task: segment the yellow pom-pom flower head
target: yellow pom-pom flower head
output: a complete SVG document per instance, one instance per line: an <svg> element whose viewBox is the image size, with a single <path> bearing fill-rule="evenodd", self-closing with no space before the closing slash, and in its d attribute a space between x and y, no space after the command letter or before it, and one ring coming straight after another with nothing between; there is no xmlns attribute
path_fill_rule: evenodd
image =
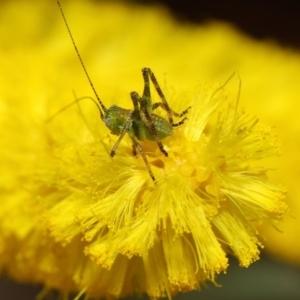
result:
<svg viewBox="0 0 300 300"><path fill-rule="evenodd" d="M178 292L198 289L205 280L215 280L215 275L227 269L227 253L232 253L239 259L241 266L247 266L259 257L260 240L253 223L264 220L279 220L285 209L283 189L269 182L266 175L267 169L255 166L257 161L278 153L278 143L268 127L260 125L256 118L249 118L243 111L238 113L235 103L220 109L228 97L223 85L219 86L205 87L187 104L192 106L188 120L173 136L166 139L164 144L169 154L167 158L158 148L156 142L146 141L142 143L157 182L154 186L142 159L132 156L130 139L124 139L120 145L119 152L113 159L108 155L112 142L105 131L96 126L91 128L91 141L67 146L59 146L55 154L57 165L52 165L53 171L60 170L59 185L52 207L45 215L48 230L55 240L70 249L79 236L83 234L81 249L95 263L93 275L79 280L78 285L90 295L96 296L121 295L144 292L155 298L170 296ZM174 106L179 108L181 99L174 99ZM221 109L216 120L214 114Z"/></svg>

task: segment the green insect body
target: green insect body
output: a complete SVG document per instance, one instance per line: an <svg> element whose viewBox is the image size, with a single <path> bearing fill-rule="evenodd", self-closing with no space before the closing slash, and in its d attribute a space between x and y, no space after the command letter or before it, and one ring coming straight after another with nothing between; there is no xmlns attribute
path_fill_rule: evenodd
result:
<svg viewBox="0 0 300 300"><path fill-rule="evenodd" d="M138 149L143 159L149 174L155 183L155 178L151 169L145 153L138 140L143 141L147 140L156 141L162 153L166 156L168 156L167 152L164 148L161 140L173 134L173 128L182 125L187 118L185 117L175 124L173 121L173 116L178 117L184 116L190 108L190 106L180 114L175 112L170 108L166 99L158 83L154 74L150 68L143 68L142 72L144 83L144 89L141 98L137 92L131 92L130 94L133 104L133 109L127 109L114 105L107 109L100 99L96 91L82 60L68 25L59 1L57 1L59 7L66 26L78 57L85 73L96 97L97 101L89 97L79 98L77 101L88 98L92 100L97 106L100 113L100 117L113 135L120 136L110 152L112 158L115 154L119 144L127 132L132 140L133 148L133 155L137 155L136 149ZM150 89L150 81L152 83L162 102L152 103ZM152 112L160 107L167 112L168 120ZM63 109L63 110L73 104L72 103Z"/></svg>
<svg viewBox="0 0 300 300"><path fill-rule="evenodd" d="M102 119L111 132L111 134L119 136L122 132L126 124L127 120L131 119L131 112L132 114L132 120L130 125L128 129L128 133L135 136L138 140L143 141L148 140L155 141L155 137L148 123L143 120L138 110L134 111L126 109L113 105L104 114ZM159 139L163 139L173 134L173 127L165 119L160 116L155 114L151 114L151 118L158 135Z"/></svg>

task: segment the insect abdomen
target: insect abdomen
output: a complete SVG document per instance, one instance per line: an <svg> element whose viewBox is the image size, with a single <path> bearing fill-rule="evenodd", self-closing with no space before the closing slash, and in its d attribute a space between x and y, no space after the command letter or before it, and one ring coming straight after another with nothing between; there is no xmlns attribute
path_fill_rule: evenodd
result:
<svg viewBox="0 0 300 300"><path fill-rule="evenodd" d="M163 118L157 115L153 114L151 114L151 117L155 128L158 135L160 139L161 140L173 134L173 128L169 122ZM147 123L146 125L145 123L145 135L146 139L155 141L156 139L152 130L151 129L151 124Z"/></svg>

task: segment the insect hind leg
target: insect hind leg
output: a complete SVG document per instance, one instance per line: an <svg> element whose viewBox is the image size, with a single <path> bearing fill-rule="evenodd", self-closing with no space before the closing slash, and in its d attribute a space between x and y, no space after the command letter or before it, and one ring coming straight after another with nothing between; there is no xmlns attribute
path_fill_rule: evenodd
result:
<svg viewBox="0 0 300 300"><path fill-rule="evenodd" d="M146 82L148 87L149 85L149 76L162 102L158 102L153 104L152 106L152 110L154 110L158 107L162 108L166 111L168 116L169 122L172 126L173 127L179 126L179 125L183 124L186 119L185 117L182 121L181 121L177 123L174 123L172 116L173 115L177 117L181 117L187 113L191 107L190 106L182 112L178 113L172 110L169 105L162 91L154 74L151 70L150 68L143 68L142 70L144 78L145 84L145 89L146 87Z"/></svg>
<svg viewBox="0 0 300 300"><path fill-rule="evenodd" d="M168 115L168 118L171 125L173 123L172 112L164 95L153 72L152 72L150 68L143 68L142 71L144 78L145 83L148 79L148 83L149 81L149 76L163 104ZM149 83L147 84L149 85Z"/></svg>

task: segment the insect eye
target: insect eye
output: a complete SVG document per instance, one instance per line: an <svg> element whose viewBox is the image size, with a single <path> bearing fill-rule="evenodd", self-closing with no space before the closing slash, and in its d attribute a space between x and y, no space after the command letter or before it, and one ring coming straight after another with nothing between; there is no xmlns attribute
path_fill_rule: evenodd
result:
<svg viewBox="0 0 300 300"><path fill-rule="evenodd" d="M111 119L109 118L103 118L103 120L108 128L112 127L111 126Z"/></svg>

